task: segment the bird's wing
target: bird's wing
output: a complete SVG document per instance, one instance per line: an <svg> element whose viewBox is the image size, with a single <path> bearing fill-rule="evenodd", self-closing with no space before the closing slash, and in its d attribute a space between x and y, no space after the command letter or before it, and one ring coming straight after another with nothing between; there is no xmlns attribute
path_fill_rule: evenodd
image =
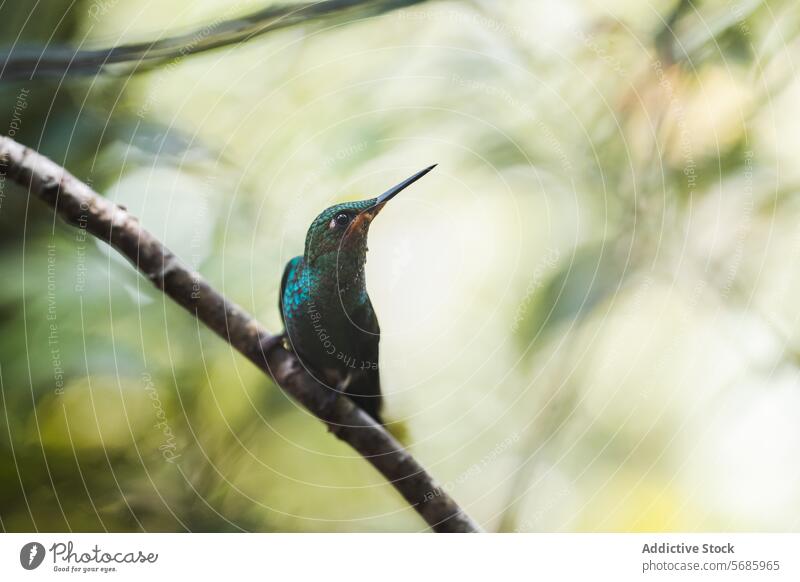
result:
<svg viewBox="0 0 800 582"><path fill-rule="evenodd" d="M347 394L360 407L377 421L381 423L380 411L382 402L379 370L378 366L380 331L378 320L371 303L368 298L366 303L355 310L351 315L354 324L357 328L358 359L362 360L356 364L360 369L354 376L347 388Z"/></svg>
<svg viewBox="0 0 800 582"><path fill-rule="evenodd" d="M286 325L284 311L284 296L287 284L290 278L294 279L296 273L303 260L303 256L296 256L289 261L286 265L281 280L279 294L279 309L281 320L285 329Z"/></svg>

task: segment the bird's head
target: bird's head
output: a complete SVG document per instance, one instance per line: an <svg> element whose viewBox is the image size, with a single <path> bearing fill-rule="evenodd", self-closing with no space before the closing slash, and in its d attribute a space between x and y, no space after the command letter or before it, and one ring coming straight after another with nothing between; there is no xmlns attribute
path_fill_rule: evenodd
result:
<svg viewBox="0 0 800 582"><path fill-rule="evenodd" d="M391 198L432 170L436 166L434 164L391 188L376 198L360 201L342 203L329 207L317 216L308 230L305 245L305 262L313 266L321 261L332 264L363 260L366 254L368 231L372 221Z"/></svg>

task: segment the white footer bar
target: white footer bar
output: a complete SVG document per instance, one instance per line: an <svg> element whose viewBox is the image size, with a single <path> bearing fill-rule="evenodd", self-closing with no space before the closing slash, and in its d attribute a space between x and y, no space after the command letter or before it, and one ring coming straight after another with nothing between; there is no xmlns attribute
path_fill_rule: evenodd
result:
<svg viewBox="0 0 800 582"><path fill-rule="evenodd" d="M593 580L646 580L769 581L800 580L800 534L482 534L446 535L424 534L1 534L0 539L0 580L98 579L113 580L163 580L201 574L203 580L318 580L329 582L436 580Z"/></svg>

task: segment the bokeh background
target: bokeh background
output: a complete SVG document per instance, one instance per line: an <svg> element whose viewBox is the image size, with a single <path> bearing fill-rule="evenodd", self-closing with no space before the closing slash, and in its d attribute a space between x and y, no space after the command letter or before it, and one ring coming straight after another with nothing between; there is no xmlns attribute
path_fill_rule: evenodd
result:
<svg viewBox="0 0 800 582"><path fill-rule="evenodd" d="M372 196L422 167L439 162L438 169L394 201L373 225L366 273L383 332L381 361L387 416L414 454L477 521L489 531L797 531L800 527L800 163L799 75L800 10L793 0L654 1L367 1L338 18L305 21L212 51L166 59L141 68L109 67L100 75L72 74L8 80L2 74L14 58L148 41L200 29L197 43L212 36L221 23L270 5L268 0L29 1L15 0L0 6L0 132L39 150L139 216L143 224L227 295L278 331L277 290L284 262L301 252L306 228L321 209L335 202ZM0 526L6 531L422 531L425 525L382 478L229 347L157 292L115 253L54 219L52 212L3 179L0 185Z"/></svg>

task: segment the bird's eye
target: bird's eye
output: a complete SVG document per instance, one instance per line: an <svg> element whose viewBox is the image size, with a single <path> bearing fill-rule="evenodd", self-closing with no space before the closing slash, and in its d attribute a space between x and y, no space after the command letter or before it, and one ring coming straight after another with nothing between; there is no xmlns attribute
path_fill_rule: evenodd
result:
<svg viewBox="0 0 800 582"><path fill-rule="evenodd" d="M344 226L348 224L350 219L348 215L344 213L340 213L335 217L335 221L338 226Z"/></svg>

